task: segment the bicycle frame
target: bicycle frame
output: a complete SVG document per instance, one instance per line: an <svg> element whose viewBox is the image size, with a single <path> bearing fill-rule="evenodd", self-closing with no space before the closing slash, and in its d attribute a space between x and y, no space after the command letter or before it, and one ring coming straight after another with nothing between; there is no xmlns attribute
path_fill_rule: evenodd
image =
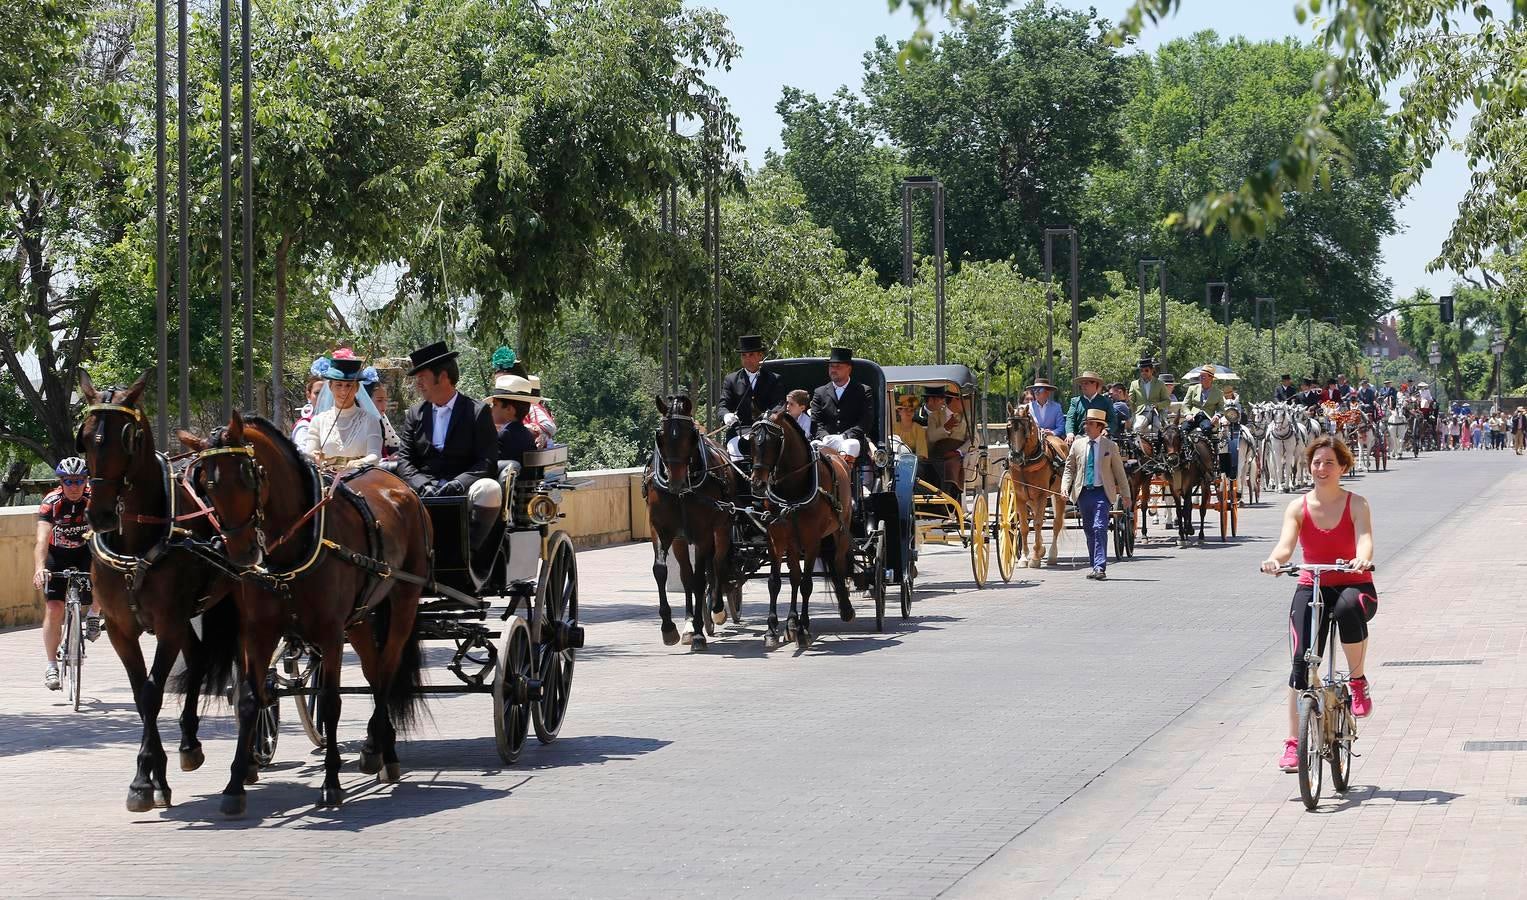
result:
<svg viewBox="0 0 1527 900"><path fill-rule="evenodd" d="M1335 571L1352 571L1343 560L1334 565L1287 565L1285 571L1308 571L1312 573L1313 593L1310 605L1311 624L1309 645L1304 652L1304 660L1307 667L1306 686L1300 693L1300 700L1312 703L1321 722L1321 758L1328 761L1339 737L1334 731L1335 717L1327 714L1335 707L1346 704L1348 694L1347 677L1336 672L1336 645L1339 641L1339 630L1334 616L1324 627L1325 653L1316 652L1321 638L1320 624L1324 617L1324 599L1321 582L1323 573ZM1355 718L1349 714L1341 718L1348 730L1347 741L1357 738ZM1321 662L1327 664L1324 676L1320 672Z"/></svg>

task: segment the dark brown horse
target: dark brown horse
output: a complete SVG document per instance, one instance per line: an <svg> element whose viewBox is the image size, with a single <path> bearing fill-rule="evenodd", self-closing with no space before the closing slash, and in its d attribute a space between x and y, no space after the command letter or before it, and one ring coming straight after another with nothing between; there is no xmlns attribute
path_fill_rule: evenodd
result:
<svg viewBox="0 0 1527 900"><path fill-rule="evenodd" d="M239 743L221 808L226 815L241 815L246 807L245 776L250 768L256 711L266 703L266 674L278 641L288 632L306 643L321 659L322 675L319 714L326 740L325 773L319 805L336 806L342 802L338 729L341 667L347 632L373 691L375 705L360 768L391 783L401 777L395 742L398 728L410 726L422 701L420 648L414 625L424 580L429 576L430 521L419 499L403 480L381 469L368 468L343 481L322 482L282 431L263 419L235 414L205 442L183 431L180 440L198 453L183 477L214 514L227 560L248 574L236 597L241 631L244 684L239 696ZM396 571L411 575L422 583L383 574Z"/></svg>
<svg viewBox="0 0 1527 900"><path fill-rule="evenodd" d="M1052 536L1047 561L1053 566L1057 559L1060 536L1065 525L1065 497L1061 492L1062 472L1067 450L1064 441L1053 435L1043 435L1027 403L1009 409L1007 432L1010 452L1004 477L1008 478L1017 501L1019 536L1017 550L1021 555L1027 546L1029 530L1033 531L1032 554L1019 560L1020 567L1040 568L1045 556L1043 529L1047 506L1052 514Z"/></svg>
<svg viewBox="0 0 1527 900"><path fill-rule="evenodd" d="M783 560L788 566L793 590L784 638L794 639L801 650L809 646L811 640L809 602L817 558L823 559L836 594L842 621L854 620L847 581L851 540L852 493L848 466L840 456L816 453L794 417L783 411L776 411L756 421L751 428L753 488L768 515L767 533L771 555L770 606L765 646L773 650L780 642L777 602L781 586L780 565Z"/></svg>
<svg viewBox="0 0 1527 900"><path fill-rule="evenodd" d="M726 622L722 578L730 548L731 515L722 504L730 503L737 494L736 476L723 449L702 432L692 416L693 406L689 396L655 397L662 419L656 432L653 465L643 484L654 554L653 574L658 586L662 636L665 644L686 643L695 651L706 650L707 633L714 635L714 625ZM670 549L676 554L685 594L686 627L681 637L674 625L667 595L667 560ZM711 618L705 617L707 595L710 599Z"/></svg>
<svg viewBox="0 0 1527 900"><path fill-rule="evenodd" d="M78 444L91 473L92 495L87 514L92 531L92 578L95 602L104 615L107 634L126 671L143 728L135 776L128 791L127 808L134 813L170 805L172 794L166 778L167 758L156 723L171 670L180 655L186 660L179 760L182 771L196 770L205 760L198 734L198 700L203 687L215 693L227 684L237 647L237 618L232 603L219 603L234 584L215 567L172 540L174 527L205 535L210 525L203 517L176 517L192 505L172 476L168 460L156 450L154 436L140 403L149 371L130 387L97 391L88 376L82 376L80 390L86 404ZM139 638L147 630L157 638L152 667L146 666ZM203 637L199 639L189 622L203 612Z"/></svg>
<svg viewBox="0 0 1527 900"><path fill-rule="evenodd" d="M1163 448L1169 469L1168 476L1174 500L1179 535L1178 547L1186 547L1194 532L1191 516L1195 491L1199 498L1198 544L1204 543L1204 521L1207 513L1211 484L1218 472L1217 455L1209 440L1201 435L1190 424L1172 423L1162 429Z"/></svg>

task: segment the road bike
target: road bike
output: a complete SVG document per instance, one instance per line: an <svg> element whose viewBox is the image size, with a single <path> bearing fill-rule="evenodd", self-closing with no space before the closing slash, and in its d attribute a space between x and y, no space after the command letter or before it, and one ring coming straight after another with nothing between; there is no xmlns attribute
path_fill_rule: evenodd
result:
<svg viewBox="0 0 1527 900"><path fill-rule="evenodd" d="M1302 571L1312 572L1313 593L1310 605L1312 644L1305 649L1303 660L1307 668L1304 688L1297 699L1298 721L1298 780L1301 798L1307 810L1316 809L1323 787L1323 762L1329 764L1333 789L1344 794L1349 787L1354 744L1358 737L1347 673L1336 671L1336 647L1339 637L1335 616L1326 621L1321 581L1323 573L1356 571L1343 559L1333 564L1285 564L1279 568L1279 574L1296 574ZM1326 673L1321 673L1321 641L1317 639L1323 621Z"/></svg>
<svg viewBox="0 0 1527 900"><path fill-rule="evenodd" d="M90 575L88 571L67 569L57 572L49 572L47 576L67 579L64 620L62 626L62 639L57 654L60 678L67 690L67 698L77 712L80 708L82 667L85 656L85 618L83 613L82 590L90 587Z"/></svg>

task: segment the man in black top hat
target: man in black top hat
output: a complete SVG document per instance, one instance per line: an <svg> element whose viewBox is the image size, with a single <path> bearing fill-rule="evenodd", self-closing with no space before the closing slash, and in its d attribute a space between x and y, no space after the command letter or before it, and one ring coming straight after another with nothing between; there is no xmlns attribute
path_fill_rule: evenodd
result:
<svg viewBox="0 0 1527 900"><path fill-rule="evenodd" d="M813 437L818 439L823 448L854 458L869 449L867 432L873 422L874 399L869 386L852 380L852 349L835 347L830 350L828 366L829 382L814 391L811 398L810 415L813 425Z"/></svg>
<svg viewBox="0 0 1527 900"><path fill-rule="evenodd" d="M1297 387L1293 384L1292 379L1290 374L1284 374L1280 376L1280 383L1276 389L1273 398L1274 402L1291 402L1295 400L1299 392Z"/></svg>
<svg viewBox="0 0 1527 900"><path fill-rule="evenodd" d="M740 432L753 423L756 419L783 407L785 400L785 387L779 376L762 370L761 364L765 356L765 349L760 337L756 335L743 335L739 340L738 350L742 368L727 375L722 385L720 402L724 411L722 419L728 430L727 450L732 459L741 460L744 456L740 443Z"/></svg>
<svg viewBox="0 0 1527 900"><path fill-rule="evenodd" d="M423 401L407 411L395 473L423 496L467 496L473 509L471 541L475 547L485 538L502 503L502 490L496 477L497 431L488 406L455 390L460 375L455 353L442 341L410 353L412 368L407 372Z"/></svg>

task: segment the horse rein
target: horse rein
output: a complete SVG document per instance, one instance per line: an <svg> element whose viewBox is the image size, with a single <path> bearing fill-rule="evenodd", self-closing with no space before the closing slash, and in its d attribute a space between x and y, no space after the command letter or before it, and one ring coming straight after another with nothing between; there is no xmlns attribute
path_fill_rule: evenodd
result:
<svg viewBox="0 0 1527 900"><path fill-rule="evenodd" d="M706 447L707 439L692 416L671 412L664 417L664 424L671 421L688 422L696 436L696 444L695 453L700 464L700 479L693 480L693 466L682 490L674 490L666 473L668 469L668 458L662 453L661 440L661 429L654 439L652 481L660 491L681 498L693 493L708 481L714 468L709 461L710 455Z"/></svg>

